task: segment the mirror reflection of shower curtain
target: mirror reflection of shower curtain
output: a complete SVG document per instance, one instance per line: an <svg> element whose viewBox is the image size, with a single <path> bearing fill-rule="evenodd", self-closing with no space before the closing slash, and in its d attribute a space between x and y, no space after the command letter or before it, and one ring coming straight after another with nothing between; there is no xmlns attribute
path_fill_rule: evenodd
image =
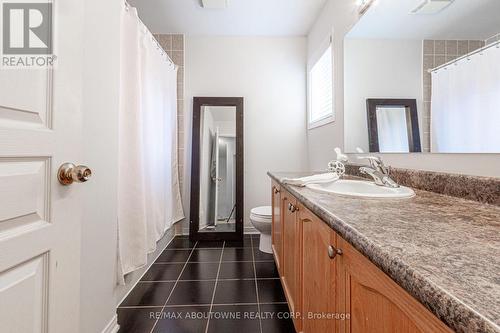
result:
<svg viewBox="0 0 500 333"><path fill-rule="evenodd" d="M431 134L431 152L436 153L500 153L500 135L498 134L500 126L500 114L498 104L500 96L500 44L498 48L493 46L447 67L432 73Z"/></svg>

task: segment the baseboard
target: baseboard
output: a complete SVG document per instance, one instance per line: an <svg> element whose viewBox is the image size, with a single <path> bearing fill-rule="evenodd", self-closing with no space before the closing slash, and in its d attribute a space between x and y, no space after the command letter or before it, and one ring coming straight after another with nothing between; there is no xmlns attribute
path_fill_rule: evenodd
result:
<svg viewBox="0 0 500 333"><path fill-rule="evenodd" d="M245 226L244 229L244 234L259 234L259 232L252 226Z"/></svg>
<svg viewBox="0 0 500 333"><path fill-rule="evenodd" d="M117 315L115 314L108 324L106 326L102 331L101 333L117 333L120 327L118 324L117 319Z"/></svg>

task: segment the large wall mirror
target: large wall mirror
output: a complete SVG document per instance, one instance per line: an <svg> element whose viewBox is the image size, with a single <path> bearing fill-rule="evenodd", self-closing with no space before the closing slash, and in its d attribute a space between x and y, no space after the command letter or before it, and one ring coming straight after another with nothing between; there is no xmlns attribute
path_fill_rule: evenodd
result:
<svg viewBox="0 0 500 333"><path fill-rule="evenodd" d="M190 226L190 237L194 240L242 240L243 236L243 98L221 97L195 97L193 101L193 133Z"/></svg>
<svg viewBox="0 0 500 333"><path fill-rule="evenodd" d="M500 103L500 0L465 0L443 1L403 0L377 0L346 36L344 43L344 101L345 151L349 153L363 152L406 153L418 152L427 153L500 153ZM409 100L415 102L413 108L378 105L370 110L370 100ZM378 117L379 121L374 124L373 118ZM385 144L376 146L377 141Z"/></svg>

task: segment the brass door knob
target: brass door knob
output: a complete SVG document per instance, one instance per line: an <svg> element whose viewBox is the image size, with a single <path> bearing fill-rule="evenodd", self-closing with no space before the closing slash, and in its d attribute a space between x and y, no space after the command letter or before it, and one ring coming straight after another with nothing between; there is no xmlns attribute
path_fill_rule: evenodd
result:
<svg viewBox="0 0 500 333"><path fill-rule="evenodd" d="M82 183L87 181L91 177L92 173L91 169L86 166L82 165L76 166L71 163L65 163L60 166L58 173L58 178L59 182L63 185L70 185L74 182Z"/></svg>

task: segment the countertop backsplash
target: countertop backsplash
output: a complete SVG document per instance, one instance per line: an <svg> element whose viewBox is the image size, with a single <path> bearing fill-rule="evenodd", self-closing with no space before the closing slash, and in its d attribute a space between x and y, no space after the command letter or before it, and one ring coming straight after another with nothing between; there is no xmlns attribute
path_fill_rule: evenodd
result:
<svg viewBox="0 0 500 333"><path fill-rule="evenodd" d="M493 205L500 206L500 178L473 176L438 172L397 168L391 168L390 173L391 178L401 185L435 193L451 196ZM348 164L346 167L346 173L350 175L366 178L368 176L362 175L359 171L360 164Z"/></svg>

